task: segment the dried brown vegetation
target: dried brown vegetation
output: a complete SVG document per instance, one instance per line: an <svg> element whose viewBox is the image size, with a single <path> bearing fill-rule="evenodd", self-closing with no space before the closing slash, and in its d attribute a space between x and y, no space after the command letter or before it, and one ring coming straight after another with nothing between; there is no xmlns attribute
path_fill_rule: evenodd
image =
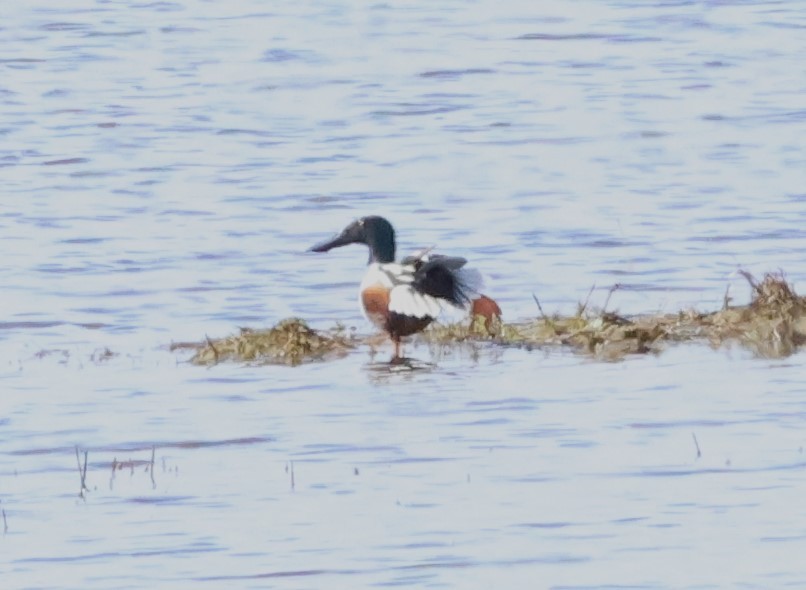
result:
<svg viewBox="0 0 806 590"><path fill-rule="evenodd" d="M689 310L671 314L624 316L611 311L589 309L587 300L572 316L546 315L535 297L540 315L534 320L515 323L490 321L478 315L472 322L445 325L436 323L413 339L442 349L470 343L526 348L567 347L600 360L620 360L630 355L660 352L667 343L699 341L718 346L735 341L762 357L777 358L789 356L806 342L806 297L798 296L782 274L768 274L760 281L743 272L751 286L752 296L750 305L730 307L728 297L722 310L706 313ZM195 345L196 353L191 360L197 364L213 364L224 360L295 365L308 361L334 358L344 355L350 348L371 343L373 337L348 336L342 327L327 331L315 331L300 319L290 318L267 330L242 329L239 334Z"/></svg>
<svg viewBox="0 0 806 590"><path fill-rule="evenodd" d="M729 342L737 342L753 351L758 356L773 358L789 356L806 342L806 298L797 295L781 274L767 274L759 283L748 273L743 273L753 289L751 303L745 306L730 307L727 303L721 311L706 313L689 310L673 314L645 315L629 317L610 312L587 312L584 304L574 317L543 317L523 324L506 326L501 339L503 343L538 345L565 345L603 360L619 360L628 355L659 352L666 342L705 341L716 347Z"/></svg>
<svg viewBox="0 0 806 590"><path fill-rule="evenodd" d="M320 360L341 356L354 346L353 340L347 336L341 327L325 332L317 331L309 327L302 319L288 317L269 329L255 330L243 327L238 334L215 340L207 339L205 343L197 346L197 351L190 361L196 364L208 365L227 360L265 364L278 364L297 365L307 361Z"/></svg>
<svg viewBox="0 0 806 590"><path fill-rule="evenodd" d="M737 340L760 357L776 358L789 356L806 342L806 297L798 296L781 274L766 274L761 282L757 282L749 273L743 272L753 291L750 306L727 308L705 317L710 331L709 337L717 343L727 340Z"/></svg>

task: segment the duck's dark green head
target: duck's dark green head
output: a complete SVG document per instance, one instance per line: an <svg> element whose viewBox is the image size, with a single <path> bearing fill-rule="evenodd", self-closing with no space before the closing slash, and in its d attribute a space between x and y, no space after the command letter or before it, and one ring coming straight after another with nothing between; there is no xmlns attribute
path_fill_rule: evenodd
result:
<svg viewBox="0 0 806 590"><path fill-rule="evenodd" d="M368 216L359 219L347 226L341 233L330 239L315 245L309 250L315 252L326 252L334 248L356 243L368 245L370 252L369 262L389 263L394 262L395 254L395 233L393 227L385 218L378 216Z"/></svg>

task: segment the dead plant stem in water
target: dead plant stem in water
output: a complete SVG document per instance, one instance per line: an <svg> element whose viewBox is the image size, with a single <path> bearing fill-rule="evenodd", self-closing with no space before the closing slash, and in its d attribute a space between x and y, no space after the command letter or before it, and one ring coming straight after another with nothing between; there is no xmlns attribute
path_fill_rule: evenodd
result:
<svg viewBox="0 0 806 590"><path fill-rule="evenodd" d="M156 449L155 445L152 445L152 451L150 463L147 468L149 472L152 485L152 489L156 489L156 483L154 475L155 455L155 449Z"/></svg>
<svg viewBox="0 0 806 590"><path fill-rule="evenodd" d="M81 461L79 449L77 445L75 448L77 463L80 479L80 490L79 495L82 499L86 499L84 492L89 492L90 491L86 484L86 480L88 457L88 451L84 450L83 468Z"/></svg>

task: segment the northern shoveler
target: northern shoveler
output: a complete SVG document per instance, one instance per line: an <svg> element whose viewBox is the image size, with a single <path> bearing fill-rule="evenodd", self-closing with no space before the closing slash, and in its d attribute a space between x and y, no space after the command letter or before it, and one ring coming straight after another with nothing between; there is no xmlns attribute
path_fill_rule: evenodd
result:
<svg viewBox="0 0 806 590"><path fill-rule="evenodd" d="M500 318L501 310L495 301L479 293L482 283L480 273L465 267L467 261L463 258L431 254L429 249L395 262L395 232L388 220L378 216L369 216L357 219L336 236L313 246L309 251L326 252L334 248L356 243L365 244L369 249L368 269L360 287L360 302L365 315L372 323L389 334L395 346L394 358L399 358L401 338L421 331L437 317L445 305L467 310L473 315L484 315L488 322L494 317Z"/></svg>

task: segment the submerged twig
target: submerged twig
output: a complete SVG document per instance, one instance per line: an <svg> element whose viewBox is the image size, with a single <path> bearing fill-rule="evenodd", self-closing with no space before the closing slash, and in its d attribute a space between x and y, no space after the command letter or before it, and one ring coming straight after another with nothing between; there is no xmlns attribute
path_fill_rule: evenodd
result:
<svg viewBox="0 0 806 590"><path fill-rule="evenodd" d="M83 469L82 466L80 456L80 452L78 446L76 446L75 449L78 469L80 477L80 486L81 484L79 495L82 499L85 499L84 491L90 491L86 484L86 477L88 456L88 452L86 449L84 452L84 458Z"/></svg>
<svg viewBox="0 0 806 590"><path fill-rule="evenodd" d="M152 484L152 489L156 489L156 484L154 476L155 454L155 444L152 447L152 452L151 459L149 467L150 476Z"/></svg>
<svg viewBox="0 0 806 590"><path fill-rule="evenodd" d="M697 453L697 457L698 459L702 456L700 447L699 446L697 438L695 433L692 432L692 436L695 446Z"/></svg>
<svg viewBox="0 0 806 590"><path fill-rule="evenodd" d="M113 489L114 482L116 475L116 471L118 467L117 461L115 456L111 465L111 473L109 483L109 488L111 492Z"/></svg>

